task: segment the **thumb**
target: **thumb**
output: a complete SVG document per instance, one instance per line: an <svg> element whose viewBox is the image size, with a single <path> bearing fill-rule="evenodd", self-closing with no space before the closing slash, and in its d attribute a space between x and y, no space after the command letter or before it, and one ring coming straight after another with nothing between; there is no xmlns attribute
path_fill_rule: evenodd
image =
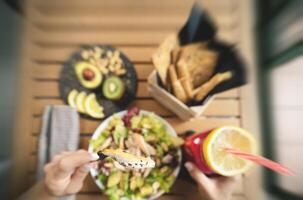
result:
<svg viewBox="0 0 303 200"><path fill-rule="evenodd" d="M196 165L190 162L186 162L185 165L185 166L187 169L192 178L196 181L198 185L199 185L205 189L207 189L209 186L211 182L208 177L203 174L196 166Z"/></svg>

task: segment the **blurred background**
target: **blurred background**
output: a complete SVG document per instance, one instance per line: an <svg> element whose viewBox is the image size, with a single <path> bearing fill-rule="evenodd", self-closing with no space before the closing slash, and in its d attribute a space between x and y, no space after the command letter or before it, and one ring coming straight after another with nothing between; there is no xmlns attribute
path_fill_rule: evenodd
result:
<svg viewBox="0 0 303 200"><path fill-rule="evenodd" d="M161 1L154 0L155 5L145 0L131 2L114 0L110 6L117 10L111 14L111 9L105 9L108 4L96 1L78 1L0 0L0 109L0 199L11 199L9 192L19 194L30 186L27 173L21 168L26 168L30 158L19 152L25 151L32 146L29 130L34 121L25 120L35 115L30 111L37 109L30 104L35 89L32 85L34 81L44 84L55 79L58 72L57 68L51 68L39 76L40 71L35 66L45 63L50 67L60 62L49 57L56 54L59 60L67 54L62 49L77 46L88 43L109 41L120 36L115 32L124 31L129 28L138 35L152 32L148 45L153 46L157 38L161 39L169 33L178 30L184 23L190 11L193 1L178 0L173 4L169 0ZM249 82L242 91L243 101L239 106L246 107L247 110L243 124L254 131L261 144L263 154L267 157L278 161L295 171L296 177L283 177L266 170L256 174L244 187L244 192L248 194L245 199L261 199L251 197L259 192L262 199L277 199L290 200L303 199L303 139L302 127L303 113L303 0L240 0L206 1L201 0L197 2L208 12L218 26L218 38L233 43L243 56L248 65L249 77ZM94 33L102 30L109 31L96 37ZM135 47L143 44L139 35ZM157 17L156 23L150 20L154 12ZM141 13L141 20L134 20L137 16L133 13ZM155 32L156 27L161 27L162 33ZM113 21L101 20L102 16ZM44 54L40 49L49 48ZM56 51L55 47L60 47L61 51ZM48 92L47 87L43 94Z"/></svg>

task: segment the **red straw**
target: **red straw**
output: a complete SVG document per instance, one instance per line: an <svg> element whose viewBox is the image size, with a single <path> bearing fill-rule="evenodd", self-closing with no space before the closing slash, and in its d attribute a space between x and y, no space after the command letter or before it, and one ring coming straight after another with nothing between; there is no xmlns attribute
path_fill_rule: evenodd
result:
<svg viewBox="0 0 303 200"><path fill-rule="evenodd" d="M293 176L294 174L292 171L280 164L265 158L260 156L254 155L249 153L234 149L230 148L225 148L225 151L243 159L248 160L249 160L256 163L268 168L279 173L290 176Z"/></svg>

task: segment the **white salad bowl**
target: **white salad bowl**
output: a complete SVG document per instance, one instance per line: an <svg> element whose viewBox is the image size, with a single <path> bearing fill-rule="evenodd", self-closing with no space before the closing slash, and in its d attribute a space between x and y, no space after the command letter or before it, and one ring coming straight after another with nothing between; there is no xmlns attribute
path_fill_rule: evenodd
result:
<svg viewBox="0 0 303 200"><path fill-rule="evenodd" d="M124 116L127 112L128 111L121 111L105 119L98 127L93 134L91 139L97 139L103 131L108 125L111 120L112 120L114 116L118 116L120 117ZM90 173L95 182L100 189L104 191L105 187L102 183L102 182L95 178L96 177L98 176L99 172L95 169L91 168L93 169L90 169ZM168 132L171 136L177 136L176 132L175 131L171 125L165 120L161 117L153 113L157 118L164 123ZM179 165L173 170L173 175L177 178L181 168L181 165L182 155L180 147L178 150L178 154L179 160L178 159ZM158 198L165 193L163 192L165 191L159 191L158 193L154 194L148 198L146 199L151 200ZM143 110L140 110L140 113L145 115L152 114L152 112L147 111ZM93 153L93 147L90 143L88 147L88 152ZM129 199L125 197L124 197L120 199L127 200Z"/></svg>

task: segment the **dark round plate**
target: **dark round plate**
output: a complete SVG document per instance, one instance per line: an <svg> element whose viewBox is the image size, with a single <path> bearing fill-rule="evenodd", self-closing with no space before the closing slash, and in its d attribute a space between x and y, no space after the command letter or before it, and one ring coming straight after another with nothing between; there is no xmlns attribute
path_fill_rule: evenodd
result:
<svg viewBox="0 0 303 200"><path fill-rule="evenodd" d="M104 97L102 93L102 85L106 77L105 75L101 85L94 89L88 89L83 87L79 81L75 72L74 67L76 63L83 60L80 53L84 50L92 49L95 47L99 47L107 51L112 51L117 50L111 46L99 45L94 45L92 46L83 46L80 50L76 52L65 62L62 70L60 75L59 84L60 96L65 102L67 105L67 98L69 93L73 88L80 92L83 91L87 93L95 93L99 102L104 108L104 113L106 117L125 109L134 99L136 95L137 89L137 75L135 69L133 65L127 57L120 51L120 57L122 60L127 73L119 77L123 80L125 86L125 92L123 96L120 100L116 101L109 100ZM82 114L82 115L90 118L88 115Z"/></svg>

